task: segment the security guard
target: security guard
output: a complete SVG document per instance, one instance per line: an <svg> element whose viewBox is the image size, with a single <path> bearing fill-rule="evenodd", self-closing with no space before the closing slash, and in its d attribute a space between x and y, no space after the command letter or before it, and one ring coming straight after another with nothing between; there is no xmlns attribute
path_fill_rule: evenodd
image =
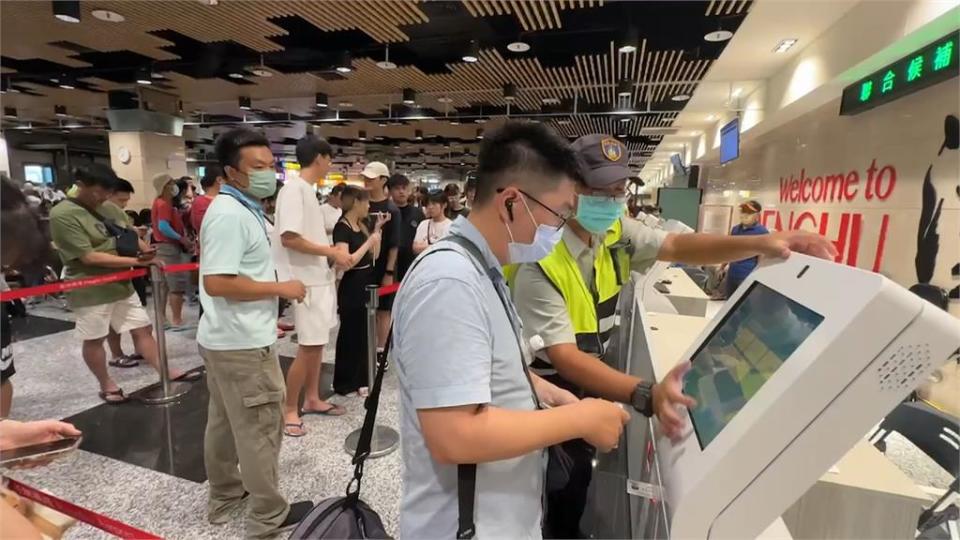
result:
<svg viewBox="0 0 960 540"><path fill-rule="evenodd" d="M786 257L792 249L823 257L835 256L835 249L828 239L797 230L747 238L693 233L680 235L649 227L625 215L625 201L629 172L626 146L611 136L596 134L583 136L572 144L580 159L585 185L579 193L576 218L568 221L561 240L549 256L534 264L521 265L511 281L514 299L531 345L539 349L530 368L547 380L578 395L592 395L629 404L648 417L656 413L668 436L678 436L685 421L674 405L695 406L692 399L682 394L682 377L689 367L687 362L676 367L657 385L615 370L601 360L615 325L614 314L622 285L629 279L630 269L642 271L658 260L696 264L717 264L759 255ZM548 469L548 488L556 477L562 477L566 485L548 492L544 536L548 538L583 538L579 525L590 479L593 448L580 439L563 444L566 464L551 463Z"/></svg>

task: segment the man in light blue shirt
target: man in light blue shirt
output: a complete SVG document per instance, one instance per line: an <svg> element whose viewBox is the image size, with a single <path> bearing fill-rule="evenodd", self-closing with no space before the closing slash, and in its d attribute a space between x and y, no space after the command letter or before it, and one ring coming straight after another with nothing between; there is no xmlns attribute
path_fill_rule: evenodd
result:
<svg viewBox="0 0 960 540"><path fill-rule="evenodd" d="M452 241L440 241L418 258L404 280L394 307L394 359L401 387L401 423L404 490L400 518L400 536L413 539L467 537L520 539L541 537L544 448L566 440L583 438L604 452L615 446L629 416L620 406L598 399L577 400L573 395L527 372L528 348L521 339L522 329L503 278L502 265L536 261L550 252L575 204L575 182L579 180L577 162L565 139L538 123L509 123L485 140L480 152L476 198L469 218L459 218L451 230ZM462 515L458 507L458 490L468 490L471 503ZM475 482L458 486L458 476Z"/></svg>
<svg viewBox="0 0 960 540"><path fill-rule="evenodd" d="M209 481L208 520L213 524L224 524L234 517L245 499L250 498L246 527L247 538L268 538L299 522L313 506L308 500L289 505L278 489L278 461L283 424L284 381L275 349L278 297L301 301L307 292L300 281L277 282L260 201L276 191L274 159L266 137L245 129L236 129L219 136L215 151L225 174L225 183L207 211L200 231L203 254L200 265L202 314L197 337L200 354L205 363L210 397L204 444L205 465Z"/></svg>

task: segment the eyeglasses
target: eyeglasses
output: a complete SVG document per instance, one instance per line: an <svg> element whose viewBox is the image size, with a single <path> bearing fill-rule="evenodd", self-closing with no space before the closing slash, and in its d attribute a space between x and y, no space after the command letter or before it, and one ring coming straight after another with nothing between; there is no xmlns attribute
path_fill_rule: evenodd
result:
<svg viewBox="0 0 960 540"><path fill-rule="evenodd" d="M575 217L575 213L571 211L565 214L561 214L523 190L517 189L520 193L546 210L561 221L555 227L557 230L562 229L566 222ZM496 193L502 193L506 188L498 188Z"/></svg>

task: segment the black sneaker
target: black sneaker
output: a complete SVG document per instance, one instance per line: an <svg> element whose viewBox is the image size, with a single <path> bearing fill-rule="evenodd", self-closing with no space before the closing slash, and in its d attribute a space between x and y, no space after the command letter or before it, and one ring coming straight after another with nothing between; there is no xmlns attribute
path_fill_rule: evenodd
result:
<svg viewBox="0 0 960 540"><path fill-rule="evenodd" d="M284 521L280 524L279 528L284 528L296 525L305 518L314 507L314 503L310 501L300 501L291 504L288 514Z"/></svg>

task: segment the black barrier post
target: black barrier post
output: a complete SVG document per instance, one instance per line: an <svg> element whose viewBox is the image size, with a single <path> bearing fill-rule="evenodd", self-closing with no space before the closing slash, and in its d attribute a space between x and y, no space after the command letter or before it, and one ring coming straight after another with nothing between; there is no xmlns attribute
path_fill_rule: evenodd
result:
<svg viewBox="0 0 960 540"><path fill-rule="evenodd" d="M163 271L159 266L151 265L149 269L149 276L153 293L154 328L157 346L160 372L160 380L159 385L148 388L139 395L140 400L148 404L165 404L175 400L188 392L190 388L190 383L170 381L164 328L166 296L165 292L166 282L164 278Z"/></svg>
<svg viewBox="0 0 960 540"><path fill-rule="evenodd" d="M367 350L368 372L368 389L373 389L377 366L377 324L376 317L379 298L377 285L370 285L366 287L368 292L367 311ZM389 454L397 448L399 441L399 434L393 429L379 424L374 426L373 436L371 442L369 458L381 457ZM359 441L362 428L358 428L347 436L345 443L345 448L348 454L354 455Z"/></svg>

